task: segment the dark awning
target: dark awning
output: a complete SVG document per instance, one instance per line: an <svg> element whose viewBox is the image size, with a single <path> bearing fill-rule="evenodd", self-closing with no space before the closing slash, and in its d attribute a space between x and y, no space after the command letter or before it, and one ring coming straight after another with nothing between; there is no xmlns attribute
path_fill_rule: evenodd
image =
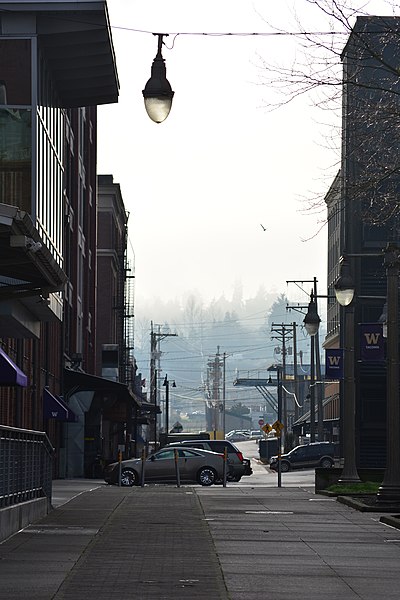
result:
<svg viewBox="0 0 400 600"><path fill-rule="evenodd" d="M119 400L128 400L135 403L140 408L141 404L139 400L131 391L127 385L104 378L96 376L83 372L65 368L64 371L64 386L65 394L71 395L75 392L82 391L90 391L108 393L115 393Z"/></svg>
<svg viewBox="0 0 400 600"><path fill-rule="evenodd" d="M0 386L17 386L26 387L28 383L27 377L15 363L11 359L5 352L5 351L0 348Z"/></svg>
<svg viewBox="0 0 400 600"><path fill-rule="evenodd" d="M159 405L156 405L148 402L142 401L141 404L141 412L147 412L152 413L161 414L161 410Z"/></svg>
<svg viewBox="0 0 400 600"><path fill-rule="evenodd" d="M43 388L43 414L45 419L55 419L68 422L76 422L77 420L76 415L63 400L60 396L54 395L46 388Z"/></svg>

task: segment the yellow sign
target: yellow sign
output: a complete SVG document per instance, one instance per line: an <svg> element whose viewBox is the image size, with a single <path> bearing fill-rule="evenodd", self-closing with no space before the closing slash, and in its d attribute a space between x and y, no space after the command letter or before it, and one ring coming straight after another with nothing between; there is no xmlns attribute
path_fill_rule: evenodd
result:
<svg viewBox="0 0 400 600"><path fill-rule="evenodd" d="M273 423L272 427L275 431L278 437L279 436L280 436L283 429L284 429L284 425L278 420L277 420Z"/></svg>
<svg viewBox="0 0 400 600"><path fill-rule="evenodd" d="M268 433L272 431L272 429L271 425L268 424L270 423L265 423L267 424L264 424L261 428L264 432L268 434Z"/></svg>

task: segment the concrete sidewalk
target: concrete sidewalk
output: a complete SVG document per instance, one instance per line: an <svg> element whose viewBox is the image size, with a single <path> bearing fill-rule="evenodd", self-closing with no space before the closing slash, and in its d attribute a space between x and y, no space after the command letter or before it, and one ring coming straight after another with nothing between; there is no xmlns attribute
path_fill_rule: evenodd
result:
<svg viewBox="0 0 400 600"><path fill-rule="evenodd" d="M171 599L208 598L225 600L227 596L222 574L207 523L203 517L197 496L191 488L177 488L170 486L147 486L143 488L120 488L103 484L86 492L80 492L39 522L30 526L0 545L0 599L61 600L115 599L132 598L155 600Z"/></svg>
<svg viewBox="0 0 400 600"><path fill-rule="evenodd" d="M199 488L197 492L208 521L231 600L248 600L269 598L267 600L291 600L304 597L309 600L355 600L398 599L400 594L400 531L379 522L380 513L362 513L329 498L316 495L308 489L259 487L251 488L231 488L224 490L213 488L205 492Z"/></svg>
<svg viewBox="0 0 400 600"><path fill-rule="evenodd" d="M239 486L203 488L199 487L147 486L143 488L119 488L95 481L54 482L58 508L38 523L32 525L0 545L0 600L92 600L135 598L142 600L192 599L211 600L250 600L254 599L283 600L304 597L308 600L355 600L398 599L400 586L400 531L379 522L379 513L361 513L330 498L316 496L308 489Z"/></svg>

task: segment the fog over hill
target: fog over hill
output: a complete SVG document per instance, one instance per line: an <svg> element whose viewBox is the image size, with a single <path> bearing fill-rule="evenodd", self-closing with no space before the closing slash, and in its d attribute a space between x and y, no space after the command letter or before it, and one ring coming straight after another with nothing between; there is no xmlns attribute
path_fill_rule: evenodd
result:
<svg viewBox="0 0 400 600"><path fill-rule="evenodd" d="M254 420L265 410L265 401L255 388L237 387L232 384L239 372L241 378L268 377L268 367L277 362L282 363L282 344L271 332L271 323L286 324L297 323L297 348L299 364L309 364L310 344L302 323L305 314L298 311L287 311L287 296L268 293L262 287L253 298L242 300L241 287L237 286L231 300L222 297L205 304L198 293L191 293L180 301L167 302L157 299L136 311L135 330L135 355L139 371L149 384L150 344L151 326L159 339L157 360L158 378L158 398L162 406L164 395L163 380L167 374L169 382L175 382L175 387L170 387L170 402L172 418L188 414L203 414L208 391L212 388L210 381L210 372L217 359L221 366L219 385L221 398L223 382L223 363L225 367L226 409L240 402L250 408ZM293 364L293 341L288 336L286 364Z"/></svg>

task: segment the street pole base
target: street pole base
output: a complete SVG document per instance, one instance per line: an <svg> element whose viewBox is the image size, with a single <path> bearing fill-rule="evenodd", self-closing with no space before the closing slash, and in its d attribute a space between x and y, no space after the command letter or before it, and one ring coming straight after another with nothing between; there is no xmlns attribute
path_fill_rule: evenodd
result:
<svg viewBox="0 0 400 600"><path fill-rule="evenodd" d="M383 483L381 487L379 488L377 493L376 500L378 504L384 504L389 505L391 504L396 505L400 505L400 485L392 485Z"/></svg>
<svg viewBox="0 0 400 600"><path fill-rule="evenodd" d="M340 477L338 480L338 484L344 485L349 484L354 484L361 483L361 479L359 478L358 473L356 468L347 468L346 470L346 465L344 465L344 467Z"/></svg>

